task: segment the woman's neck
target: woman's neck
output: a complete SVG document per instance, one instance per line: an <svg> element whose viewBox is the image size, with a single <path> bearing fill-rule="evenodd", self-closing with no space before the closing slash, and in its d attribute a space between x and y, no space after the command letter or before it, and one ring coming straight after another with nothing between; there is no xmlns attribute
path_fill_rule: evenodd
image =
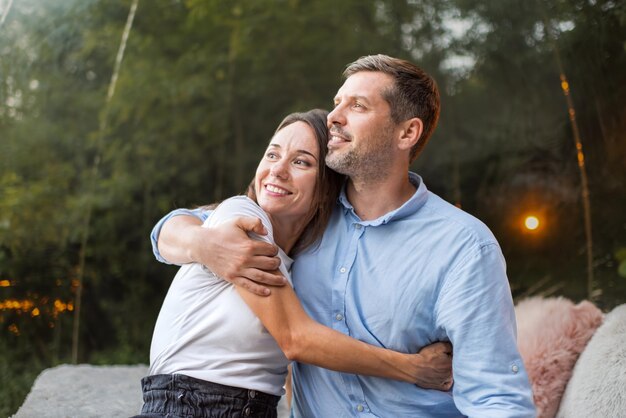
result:
<svg viewBox="0 0 626 418"><path fill-rule="evenodd" d="M273 229L275 242L287 255L291 251L305 229L306 223L302 221L302 217L291 217L287 218L283 217L275 217L268 213Z"/></svg>

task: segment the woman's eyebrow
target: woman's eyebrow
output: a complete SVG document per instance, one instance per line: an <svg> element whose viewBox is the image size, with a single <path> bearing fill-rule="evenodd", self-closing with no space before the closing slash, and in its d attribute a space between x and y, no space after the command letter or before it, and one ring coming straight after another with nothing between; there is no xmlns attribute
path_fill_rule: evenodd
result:
<svg viewBox="0 0 626 418"><path fill-rule="evenodd" d="M301 149L296 151L303 154L306 154L310 156L317 161L318 160L316 156L310 152L306 150Z"/></svg>
<svg viewBox="0 0 626 418"><path fill-rule="evenodd" d="M295 151L297 152L297 153L309 155L317 161L318 159L314 154L306 150L302 149L299 149ZM268 146L268 148L272 147L281 149L281 146L278 144L274 143L270 143Z"/></svg>

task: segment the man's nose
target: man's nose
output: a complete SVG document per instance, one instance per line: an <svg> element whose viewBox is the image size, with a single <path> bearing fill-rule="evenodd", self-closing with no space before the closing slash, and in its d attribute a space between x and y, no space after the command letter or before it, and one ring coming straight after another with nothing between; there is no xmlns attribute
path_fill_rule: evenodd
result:
<svg viewBox="0 0 626 418"><path fill-rule="evenodd" d="M345 115L345 107L340 104L335 107L327 116L327 123L329 128L336 124L342 125L342 126L346 124Z"/></svg>

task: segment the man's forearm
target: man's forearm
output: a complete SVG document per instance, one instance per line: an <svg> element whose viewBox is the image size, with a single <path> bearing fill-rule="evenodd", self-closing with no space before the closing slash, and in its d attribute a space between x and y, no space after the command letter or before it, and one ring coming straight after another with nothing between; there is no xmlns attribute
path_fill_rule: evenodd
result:
<svg viewBox="0 0 626 418"><path fill-rule="evenodd" d="M194 216L186 215L175 216L167 220L163 225L159 234L157 244L160 255L168 262L174 264L184 264L199 261L194 259L194 244L196 241L197 233L201 232L202 225L202 221Z"/></svg>
<svg viewBox="0 0 626 418"><path fill-rule="evenodd" d="M171 212L160 220L153 228L150 235L153 252L157 260L164 263L181 265L192 262L202 263L221 278L239 285L260 296L265 296L272 293L267 286L282 286L286 283L282 275L276 272L280 264L276 246L270 243L251 239L248 233L254 233L261 236L266 235L267 231L258 217L239 216L207 229L203 225L212 212L199 208L194 210L180 209Z"/></svg>

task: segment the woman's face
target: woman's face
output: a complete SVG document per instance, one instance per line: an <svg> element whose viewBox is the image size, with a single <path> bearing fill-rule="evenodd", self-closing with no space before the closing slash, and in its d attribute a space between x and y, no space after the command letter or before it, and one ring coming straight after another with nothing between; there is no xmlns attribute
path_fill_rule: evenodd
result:
<svg viewBox="0 0 626 418"><path fill-rule="evenodd" d="M319 151L314 132L306 123L298 121L283 128L274 135L257 169L255 179L255 189L259 206L273 217L284 221L290 218L300 219L307 222L303 217L307 215L312 204L318 170Z"/></svg>

